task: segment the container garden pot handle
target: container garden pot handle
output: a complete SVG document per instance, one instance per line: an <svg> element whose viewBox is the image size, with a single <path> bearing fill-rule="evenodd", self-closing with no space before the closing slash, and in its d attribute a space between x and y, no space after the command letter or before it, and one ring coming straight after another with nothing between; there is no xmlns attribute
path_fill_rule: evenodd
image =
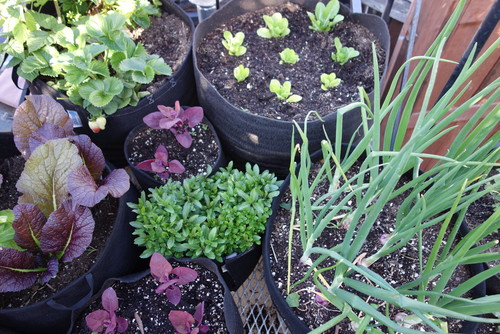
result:
<svg viewBox="0 0 500 334"><path fill-rule="evenodd" d="M68 294L64 293L58 301L57 298L51 298L46 304L56 310L60 310L65 311L67 310L72 311L80 308L84 306L90 299L94 293L93 288L93 277L91 273L86 275L72 286L72 291L89 291L85 295L80 298L75 304L67 306L63 304L64 302L64 296Z"/></svg>

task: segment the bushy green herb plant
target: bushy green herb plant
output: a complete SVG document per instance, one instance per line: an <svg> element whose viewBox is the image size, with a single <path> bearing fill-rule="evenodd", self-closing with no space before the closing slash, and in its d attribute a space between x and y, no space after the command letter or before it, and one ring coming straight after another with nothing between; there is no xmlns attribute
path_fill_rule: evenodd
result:
<svg viewBox="0 0 500 334"><path fill-rule="evenodd" d="M229 31L224 31L223 36L224 39L222 41L223 46L227 49L229 54L233 56L241 56L246 53L247 48L246 47L242 45L244 41L245 35L243 32L238 32L233 36L231 32Z"/></svg>
<svg viewBox="0 0 500 334"><path fill-rule="evenodd" d="M278 38L283 37L289 34L290 30L288 27L288 20L281 15L281 13L275 13L271 16L263 15L263 19L266 25L266 28L259 28L257 31L258 36L265 38Z"/></svg>
<svg viewBox="0 0 500 334"><path fill-rule="evenodd" d="M324 73L320 75L321 84L322 82L321 88L326 91L327 90L335 87L339 85L341 85L340 84L342 80L339 78L337 78L335 73L332 73L328 74Z"/></svg>
<svg viewBox="0 0 500 334"><path fill-rule="evenodd" d="M240 64L238 67L234 68L233 73L234 77L236 78L237 82L241 82L245 80L249 75L250 73L250 69L245 67L243 66L245 65Z"/></svg>
<svg viewBox="0 0 500 334"><path fill-rule="evenodd" d="M269 90L273 93L275 93L278 99L283 100L286 102L291 103L298 102L302 100L302 98L300 95L292 94L291 91L291 82L289 81L285 81L282 86L281 83L276 79L272 79L269 86Z"/></svg>
<svg viewBox="0 0 500 334"><path fill-rule="evenodd" d="M334 41L337 52L333 52L331 55L332 60L339 63L340 65L344 65L348 61L353 58L359 56L359 52L354 49L355 48L350 47L346 47L342 45L340 39L337 37L335 37Z"/></svg>
<svg viewBox="0 0 500 334"><path fill-rule="evenodd" d="M293 49L287 48L286 48L281 52L279 53L281 61L280 62L281 65L283 62L289 64L295 64L299 59L298 55L296 53Z"/></svg>
<svg viewBox="0 0 500 334"><path fill-rule="evenodd" d="M248 163L244 172L234 169L231 161L228 166L209 177L200 174L186 179L181 182L169 180L165 185L151 190L148 196L143 192L137 204L128 203L138 217L130 224L135 228L136 244L146 248L140 256L146 258L157 252L170 256L195 258L203 256L221 261L224 256L237 252L243 252L255 244L260 244L261 235L265 229L266 220L271 213L271 201L278 193L280 183L273 174L267 171L261 172L256 164L253 168Z"/></svg>
<svg viewBox="0 0 500 334"><path fill-rule="evenodd" d="M338 14L340 5L338 0L330 0L326 6L322 2L318 2L315 7L315 13L307 12L307 13L312 25L308 27L312 30L320 32L327 32L331 30L335 25L343 20L345 16Z"/></svg>

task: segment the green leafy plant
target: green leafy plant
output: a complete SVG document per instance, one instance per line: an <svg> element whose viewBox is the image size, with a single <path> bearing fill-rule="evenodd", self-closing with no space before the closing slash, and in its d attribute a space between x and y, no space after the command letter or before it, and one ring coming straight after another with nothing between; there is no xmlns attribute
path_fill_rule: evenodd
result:
<svg viewBox="0 0 500 334"><path fill-rule="evenodd" d="M281 83L276 79L272 79L269 86L269 90L273 93L275 93L278 99L283 100L286 102L291 103L298 102L302 100L302 97L298 95L294 94L291 93L291 85L290 81L285 81L282 86Z"/></svg>
<svg viewBox="0 0 500 334"><path fill-rule="evenodd" d="M246 47L242 45L244 41L245 35L242 31L237 33L233 36L231 32L229 31L224 31L223 36L224 39L222 41L223 46L227 49L229 54L233 56L241 56L246 53L247 49Z"/></svg>
<svg viewBox="0 0 500 334"><path fill-rule="evenodd" d="M233 73L234 77L236 78L237 82L241 82L245 80L248 77L250 73L250 69L245 67L241 64L238 67L234 68Z"/></svg>
<svg viewBox="0 0 500 334"><path fill-rule="evenodd" d="M148 196L143 192L137 204L133 203L128 204L137 214L136 220L130 223L136 230L132 233L136 235L135 244L146 248L140 257L149 257L155 252L176 257L189 257L194 258L202 256L222 261L222 257L237 252L243 252L255 244L259 244L268 217L271 213L271 201L278 193L280 183L273 174L266 171L261 172L256 164L253 168L248 163L244 172L234 169L231 161L228 166L209 177L200 174L186 179L181 182L169 180L165 185L151 190Z"/></svg>
<svg viewBox="0 0 500 334"><path fill-rule="evenodd" d="M158 55L148 55L141 43L135 44L131 39L125 28L135 23L145 26L149 25L149 15L158 15L157 2L153 5L144 0L107 1L100 7L95 6L94 1L71 2L67 1L54 1L58 16L56 17L38 12L47 1L22 1L14 0L13 2L0 4L0 24L4 25L3 35L7 41L0 45L0 51L13 57L7 66L17 66L17 74L31 82L42 75L49 85L67 94L71 102L84 107L89 113L90 127L96 132L105 128L104 122L98 120L128 105L137 105L138 101L149 93L141 90L141 85L150 83L156 75L171 75L171 69ZM86 16L87 10L102 10L103 14Z"/></svg>
<svg viewBox="0 0 500 334"><path fill-rule="evenodd" d="M331 55L332 60L339 63L341 65L343 65L353 58L359 56L359 52L354 49L355 48L349 47L344 47L341 43L340 39L337 37L335 37L334 41L337 52L333 52Z"/></svg>
<svg viewBox="0 0 500 334"><path fill-rule="evenodd" d="M339 85L341 85L340 84L342 80L339 78L337 78L335 73L332 73L328 74L324 73L320 75L321 84L322 82L321 88L326 91L327 90L335 87Z"/></svg>
<svg viewBox="0 0 500 334"><path fill-rule="evenodd" d="M281 15L281 13L275 13L271 16L263 15L263 19L266 25L266 28L259 28L257 31L258 36L265 38L278 38L283 37L289 34L290 30L288 27L288 20Z"/></svg>
<svg viewBox="0 0 500 334"><path fill-rule="evenodd" d="M312 24L312 25L308 27L312 30L320 32L327 32L331 30L335 25L343 20L345 16L338 14L340 5L338 0L330 0L326 6L322 2L318 2L315 7L315 11L314 14L310 12L306 12Z"/></svg>
<svg viewBox="0 0 500 334"><path fill-rule="evenodd" d="M281 61L280 62L281 65L283 62L289 64L295 64L299 59L298 55L296 54L294 50L289 48L285 48L282 52L279 53Z"/></svg>
<svg viewBox="0 0 500 334"><path fill-rule="evenodd" d="M492 189L499 179L498 175L487 177L491 169L500 167L499 132L492 132L499 119L500 107L494 105L500 96L500 79L495 80L463 103L456 105L470 77L500 44L499 39L474 62L472 53L452 87L433 106L429 103L440 63L449 62L441 58L444 42L451 33L465 5L465 1L460 1L456 10L426 54L409 60L416 63L415 69L398 95L393 93L405 66L398 71L384 100L381 96L375 52L373 52L375 78L373 103L369 104L361 92L361 101L339 109L334 145L329 140L322 143L323 161L316 174L312 173L307 137L307 121L303 128L295 126L304 144L292 148L290 191L292 191L288 269L290 273L294 270L291 264L291 238L295 232L300 236L300 263L310 267L304 277L293 281L288 277L288 293L292 295L297 284L311 276L319 294L331 307L339 310L339 315L312 331L319 334L346 318L360 331L380 332L380 325L401 333L420 333L416 330L407 328L388 316L388 308L402 308L413 324L420 323L439 333L446 333L436 322L443 324L446 317L481 322L500 323L500 319L485 319L479 315L498 311L499 295L476 298L461 297L482 281L500 272L499 266L488 269L445 292L445 288L458 266L500 258L499 252L486 253L496 242L490 242L478 247L473 245L500 227L500 209L461 240L456 240L459 226L469 205ZM371 268L377 261L406 247L411 239L416 239L420 249L416 275L406 283L396 286ZM360 252L368 235L373 232L382 208L399 195L404 193L405 199L399 208L391 232L383 236L380 247L360 260ZM482 101L480 108L459 132L446 154L442 156L424 153L425 149L450 130L448 126L478 101ZM348 154L343 157L341 151L343 114L354 108L361 108L363 122L359 129L365 134L355 148L349 143ZM339 218L346 231L343 241L329 249L315 243L319 235L331 231L331 222L334 217ZM439 230L433 245L425 258L421 247L423 231L433 225ZM415 107L416 96L421 93L425 96L417 122L409 138L406 137L410 116ZM438 163L427 172L419 173L419 167L424 157L437 159ZM311 195L319 183L324 181L330 185L328 192L315 196ZM357 160L361 163L360 169L348 178L346 173ZM366 301L351 291L376 298L382 302ZM412 176L403 186L397 183L405 173ZM402 111L400 124L394 127L400 109ZM423 92L422 84L426 78L430 84ZM382 132L382 120L388 120L388 124ZM296 153L300 158L300 169L295 162ZM334 265L324 265L326 260ZM299 231L293 232L292 226Z"/></svg>
<svg viewBox="0 0 500 334"><path fill-rule="evenodd" d="M14 214L12 210L0 210L0 248L12 248L20 250L22 249L14 242L14 236L15 232L12 226L14 219Z"/></svg>

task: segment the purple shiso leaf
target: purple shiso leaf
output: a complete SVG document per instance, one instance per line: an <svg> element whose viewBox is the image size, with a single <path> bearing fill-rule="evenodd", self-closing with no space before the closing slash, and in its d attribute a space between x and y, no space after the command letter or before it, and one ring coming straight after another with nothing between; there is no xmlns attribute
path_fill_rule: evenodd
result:
<svg viewBox="0 0 500 334"><path fill-rule="evenodd" d="M172 266L162 255L158 253L154 253L151 257L150 262L150 271L152 276L159 282L164 283L168 281L168 277L172 270Z"/></svg>
<svg viewBox="0 0 500 334"><path fill-rule="evenodd" d="M96 145L92 141L87 135L79 135L70 137L70 141L77 146L79 152L83 159L85 165L89 171L95 181L99 180L105 167L105 159L101 149Z"/></svg>
<svg viewBox="0 0 500 334"><path fill-rule="evenodd" d="M159 121L159 125L161 129L165 129L167 130L171 129L177 125L180 121L182 124L182 120L179 118L166 119L164 118Z"/></svg>
<svg viewBox="0 0 500 334"><path fill-rule="evenodd" d="M128 320L122 317L117 317L116 319L117 327L117 331L120 333L122 333L126 331L128 327Z"/></svg>
<svg viewBox="0 0 500 334"><path fill-rule="evenodd" d="M169 172L172 173L177 174L182 173L185 171L185 167L177 160L173 160L169 162Z"/></svg>
<svg viewBox="0 0 500 334"><path fill-rule="evenodd" d="M195 309L195 312L193 316L199 326L202 322L204 313L204 301L203 301L197 305Z"/></svg>
<svg viewBox="0 0 500 334"><path fill-rule="evenodd" d="M59 262L56 256L52 257L51 257L47 263L47 270L43 272L40 278L40 283L43 284L47 282L52 278L55 277L58 271L59 266Z"/></svg>
<svg viewBox="0 0 500 334"><path fill-rule="evenodd" d="M35 253L40 249L37 242L40 238L42 228L47 220L43 213L42 213L38 207L32 204L17 204L13 210L15 218L12 224L12 226L15 232L14 237L14 241L22 248Z"/></svg>
<svg viewBox="0 0 500 334"><path fill-rule="evenodd" d="M118 299L115 291L112 287L108 287L103 293L101 298L102 300L102 305L104 309L111 313L114 313L118 308Z"/></svg>
<svg viewBox="0 0 500 334"><path fill-rule="evenodd" d="M45 95L29 95L23 103L16 109L12 126L12 130L16 146L26 160L31 154L29 147L29 139L33 133L43 124L48 123L56 124L64 129L68 135L73 135L73 123L66 112L63 107L52 98Z"/></svg>
<svg viewBox="0 0 500 334"><path fill-rule="evenodd" d="M157 160L153 159L149 159L141 162L135 166L135 167L144 171L151 172L153 172L152 166L155 162Z"/></svg>
<svg viewBox="0 0 500 334"><path fill-rule="evenodd" d="M202 108L197 106L198 107L191 107L187 109L184 111L184 115L185 119L187 119L189 127L193 128L193 127L197 125L202 121L203 117L203 110Z"/></svg>
<svg viewBox="0 0 500 334"><path fill-rule="evenodd" d="M185 148L189 148L192 144L193 139L192 138L192 137L187 130L186 128L185 131L183 133L177 132L175 135L176 139L179 143L179 144Z"/></svg>
<svg viewBox="0 0 500 334"><path fill-rule="evenodd" d="M157 107L159 111L162 115L162 117L173 118L171 117L176 117L178 113L174 108L162 105L158 105Z"/></svg>
<svg viewBox="0 0 500 334"><path fill-rule="evenodd" d="M44 253L63 253L61 261L68 262L82 254L91 243L95 223L90 210L85 207L77 205L74 210L71 200L65 202L55 211L50 215L42 230L40 242L40 247Z"/></svg>
<svg viewBox="0 0 500 334"><path fill-rule="evenodd" d="M156 150L155 153L155 158L158 159L168 162L168 151L164 145L159 145Z"/></svg>
<svg viewBox="0 0 500 334"><path fill-rule="evenodd" d="M40 271L44 271L44 268L37 268L34 255L30 252L7 248L0 249L0 293L20 291L29 287L35 283L39 275Z"/></svg>
<svg viewBox="0 0 500 334"><path fill-rule="evenodd" d="M88 207L92 207L98 203L107 196L107 189L98 187L95 181L86 166L83 165L76 168L69 174L68 179L68 191L71 195L73 201L78 204Z"/></svg>
<svg viewBox="0 0 500 334"><path fill-rule="evenodd" d="M39 146L52 139L65 138L67 137L67 132L60 126L50 123L45 123L38 129L32 133L28 141L30 151L32 152Z"/></svg>
<svg viewBox="0 0 500 334"><path fill-rule="evenodd" d="M177 267L172 270L172 274L177 276L177 284L182 285L188 284L189 283L195 280L198 276L197 272L194 270L190 268L184 267Z"/></svg>
<svg viewBox="0 0 500 334"><path fill-rule="evenodd" d="M176 331L177 333L182 334L187 334L191 333L191 328L195 321L195 320L192 315L186 312L174 310L170 312L168 316L169 320Z"/></svg>
<svg viewBox="0 0 500 334"><path fill-rule="evenodd" d="M109 321L110 319L109 314L107 311L103 310L98 310L89 314L85 317L87 327L93 332L100 332L104 329L104 325L105 321Z"/></svg>
<svg viewBox="0 0 500 334"><path fill-rule="evenodd" d="M147 115L143 118L143 122L148 126L153 129L161 129L160 124L160 120L164 118L164 115L160 112L153 112Z"/></svg>
<svg viewBox="0 0 500 334"><path fill-rule="evenodd" d="M171 303L174 305L178 305L181 299L181 293L180 288L175 285L171 284L169 288L165 290L165 292L166 296L170 303Z"/></svg>

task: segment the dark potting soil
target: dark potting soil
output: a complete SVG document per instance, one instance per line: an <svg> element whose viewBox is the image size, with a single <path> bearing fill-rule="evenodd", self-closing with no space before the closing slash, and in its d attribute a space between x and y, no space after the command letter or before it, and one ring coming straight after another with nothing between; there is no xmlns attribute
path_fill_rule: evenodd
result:
<svg viewBox="0 0 500 334"><path fill-rule="evenodd" d="M138 320L140 319L144 333L155 334L176 333L168 319L168 315L171 310L179 310L194 314L194 310L197 304L204 300L205 311L202 323L210 326L209 333L219 334L227 333L223 311L224 307L224 291L215 274L196 264L190 263L184 264L171 261L172 267L187 266L197 271L199 276L194 282L181 286L182 297L179 305L175 306L169 302L164 294L158 294L154 291L160 284L150 274L134 283L126 283L116 282L112 284L119 300L119 308L116 314L128 319L129 326L126 333L142 334ZM93 311L102 308L100 297L93 301L90 305L80 316L75 325L73 334L90 333L85 323L85 317Z"/></svg>
<svg viewBox="0 0 500 334"><path fill-rule="evenodd" d="M18 292L0 293L0 309L15 308L32 304L52 296L89 270L101 253L112 230L118 207L118 200L110 197L104 200L91 209L95 221L95 225L92 242L86 251L79 257L68 263L59 264L59 271L56 276L43 285L36 284L29 288ZM0 172L4 177L4 181L0 187L0 210L7 209L12 209L17 203L18 196L21 194L16 191L15 185L23 169L24 163L24 159L20 156L7 159L0 163ZM4 172L7 167L7 173Z"/></svg>
<svg viewBox="0 0 500 334"><path fill-rule="evenodd" d="M358 86L363 86L368 93L373 90L373 69L372 42L375 41L380 73L382 71L386 53L378 44L374 35L364 27L346 20L337 24L331 32L323 33L313 31L308 28L311 24L305 9L295 4L290 3L277 7L270 7L240 16L225 23L207 35L196 51L200 70L224 98L238 108L274 119L303 121L308 111L315 110L323 117L342 106L359 99ZM262 15L270 15L279 11L289 22L290 35L277 39L267 39L259 37L256 33L257 29L265 26ZM243 45L248 48L243 56L230 56L222 44L222 33L227 30L234 34L240 31L246 33ZM291 93L302 96L302 101L295 103L284 103L268 90L271 79L278 79L282 85L285 80L291 81ZM354 47L361 55L350 60L343 67L331 59L331 53L336 51L334 44L334 37L339 37L343 46ZM333 89L327 91L321 90L320 74L334 72L343 82ZM300 58L295 65L279 64L280 58L279 53L286 48L292 48ZM232 70L241 64L250 69L250 75L244 82L237 83Z"/></svg>
<svg viewBox="0 0 500 334"><path fill-rule="evenodd" d="M145 160L154 159L154 154L159 145L165 145L169 154L169 161L173 160L177 160L186 168L185 172L178 174L170 174L170 178L174 180L182 180L201 173L205 173L208 167L214 165L218 156L219 148L212 132L206 123L203 122L193 128L191 132L193 139L192 145L189 148L185 148L178 143L174 135L168 130L157 130L146 127L133 139L128 147L129 159L132 165L136 165ZM150 173L155 179L161 182L165 182L154 173Z"/></svg>
<svg viewBox="0 0 500 334"><path fill-rule="evenodd" d="M412 281L418 276L419 260L419 245L417 239L413 238L400 250L382 258L369 267L393 286L398 286ZM290 211L280 207L273 226L271 242L273 251L271 255L271 271L276 284L283 295L287 295L286 290L288 239L290 220ZM341 313L334 306L323 306L315 301L315 294L310 290L314 285L312 278L294 287L293 291L300 291L300 306L293 311L311 328L315 328ZM388 205L384 207L359 253L368 256L375 253L381 246L380 236L393 232L393 223L398 211L398 207L406 199L407 193L392 200ZM347 228L337 220L318 238L315 244L327 249L343 242ZM299 263L301 246L298 232L294 234L292 245L292 257L291 283L296 282L303 277L309 267ZM422 247L424 259L432 249L434 241L439 231L439 225L424 230ZM460 266L450 280L449 284L444 291L445 294L471 276L466 267ZM349 321L345 320L325 333L354 333ZM384 313L385 305L383 301L349 290L365 300L369 297L370 303L380 304L379 311ZM461 322L452 318L448 324L450 332L460 332ZM324 181L313 195L314 199L327 192L329 184ZM405 311L392 306L389 311L392 320L397 313ZM346 173L348 178L354 175L360 167L355 165ZM327 281L332 281L333 271L324 271L323 275ZM289 203L291 199L288 190L281 202ZM336 264L327 259L320 267L327 267ZM424 330L430 330L424 325L415 325L413 329ZM351 278L364 280L360 274L354 274ZM397 189L406 183L403 179L397 186ZM319 256L315 254L311 258L313 262ZM429 283L435 285L435 280ZM348 201L347 205L353 205ZM314 167L319 168L320 164Z"/></svg>

